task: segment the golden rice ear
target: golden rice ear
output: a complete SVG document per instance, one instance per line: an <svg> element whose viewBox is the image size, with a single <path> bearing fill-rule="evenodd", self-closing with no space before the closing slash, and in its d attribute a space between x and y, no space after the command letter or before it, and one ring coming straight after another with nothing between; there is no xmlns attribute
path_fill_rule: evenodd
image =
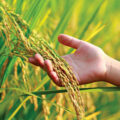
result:
<svg viewBox="0 0 120 120"><path fill-rule="evenodd" d="M67 90L72 102L76 112L78 120L79 120L84 117L84 106L83 101L81 97L81 95L79 91L78 84L79 84L75 76L67 62L57 54L55 52L46 41L37 34L33 32L30 31L29 27L24 20L21 19L19 15L17 15L14 13L7 10L7 8L3 7L2 10L4 14L4 20L2 21L2 25L4 28L6 32L6 39L3 40L7 42L6 47L8 47L11 51L10 55L13 56L18 56L22 59L23 59L27 60L30 56L31 57L37 53L39 53L44 59L44 60L48 59L52 62L54 70L57 74L62 83L65 87ZM23 69L23 80L26 85L25 75L25 71ZM13 37L14 35L14 39Z"/></svg>

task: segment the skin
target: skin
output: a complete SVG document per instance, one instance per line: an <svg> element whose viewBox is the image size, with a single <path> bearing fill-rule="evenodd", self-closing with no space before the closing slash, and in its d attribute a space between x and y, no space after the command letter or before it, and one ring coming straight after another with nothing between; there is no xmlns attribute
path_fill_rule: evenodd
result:
<svg viewBox="0 0 120 120"><path fill-rule="evenodd" d="M94 82L105 81L103 82L108 82L115 85L120 86L120 62L110 57L104 53L102 49L87 42L80 40L77 39L67 35L61 34L58 37L58 41L62 44L73 48L77 50L73 53L75 54L71 54L63 56L62 56L68 63L71 67L80 85L82 84L86 84ZM34 57L30 58L29 57L29 62L35 65L39 66L47 72L50 77L56 85L61 86L60 80L59 79L57 75L53 70L52 64L50 60L45 60L45 62L40 54L36 54Z"/></svg>

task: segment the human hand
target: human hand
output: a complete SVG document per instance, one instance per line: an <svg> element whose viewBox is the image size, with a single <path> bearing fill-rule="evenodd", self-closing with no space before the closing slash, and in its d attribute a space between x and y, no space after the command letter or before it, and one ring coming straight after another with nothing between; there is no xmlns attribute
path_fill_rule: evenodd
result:
<svg viewBox="0 0 120 120"><path fill-rule="evenodd" d="M107 68L106 61L106 56L107 56L100 48L93 45L87 42L71 37L67 35L62 34L58 36L58 39L61 44L77 49L76 50L74 54L70 54L68 55L62 56L68 63L72 68L73 72L75 75L80 85L81 84L85 84L94 82L98 81L102 81L106 79ZM41 55L37 54L34 57L30 58L29 57L29 62L35 65L39 66L45 70L46 70L48 74L54 82L58 85L60 85L60 81L57 75L53 70L52 64L50 60L46 60L44 61Z"/></svg>

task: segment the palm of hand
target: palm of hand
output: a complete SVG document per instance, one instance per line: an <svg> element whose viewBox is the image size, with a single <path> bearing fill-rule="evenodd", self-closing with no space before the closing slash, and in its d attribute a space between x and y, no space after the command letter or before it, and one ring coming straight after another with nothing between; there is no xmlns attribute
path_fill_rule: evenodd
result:
<svg viewBox="0 0 120 120"><path fill-rule="evenodd" d="M84 41L84 43L80 45L80 46L76 51L74 54L63 56L63 57L69 64L71 66L74 73L76 77L79 82L79 84L84 84L98 81L103 80L106 72L106 67L104 57L105 55L103 51L97 47L92 45L88 43L85 43Z"/></svg>

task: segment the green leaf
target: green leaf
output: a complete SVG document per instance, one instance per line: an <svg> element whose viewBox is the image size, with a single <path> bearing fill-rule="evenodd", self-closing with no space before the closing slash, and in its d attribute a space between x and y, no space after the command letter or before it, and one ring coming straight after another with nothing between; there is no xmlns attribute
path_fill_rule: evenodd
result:
<svg viewBox="0 0 120 120"><path fill-rule="evenodd" d="M100 9L103 4L104 0L102 0L102 1L98 6L93 14L85 26L79 38L80 39L82 39L84 36L90 25L94 20L98 13Z"/></svg>
<svg viewBox="0 0 120 120"><path fill-rule="evenodd" d="M36 1L31 1L31 3L28 7L28 10L26 11L24 17L23 15L23 19L27 21L28 22L34 17L34 13L38 6L37 5L42 1L38 0L34 0Z"/></svg>
<svg viewBox="0 0 120 120"><path fill-rule="evenodd" d="M31 21L32 22L29 22L33 24L30 24L30 28L33 29L35 26L37 22L40 18L44 12L44 10L46 7L49 1L50 0L48 0L45 2L44 0L40 0L42 1L37 5L37 8L34 12L33 10L34 16Z"/></svg>
<svg viewBox="0 0 120 120"><path fill-rule="evenodd" d="M8 57L6 56L1 56L0 59L0 72L2 68L4 63Z"/></svg>
<svg viewBox="0 0 120 120"><path fill-rule="evenodd" d="M22 4L23 6L23 0L17 0L16 4L16 8L15 12L19 14L21 14Z"/></svg>
<svg viewBox="0 0 120 120"><path fill-rule="evenodd" d="M80 35L79 39L83 39L84 36L90 25L94 20L98 13L104 1L105 0L102 0L102 1L97 7L95 11L90 18L86 24L81 34ZM73 52L72 51L75 49L71 48L70 48L67 53L69 54Z"/></svg>
<svg viewBox="0 0 120 120"><path fill-rule="evenodd" d="M58 24L51 37L51 42L55 42L56 48L57 49L58 49L59 43L56 39L59 34L64 32L64 31L67 26L69 21L72 14L72 11L74 7L75 3L75 2L76 1L67 3L65 10L65 11L62 15L60 20Z"/></svg>
<svg viewBox="0 0 120 120"><path fill-rule="evenodd" d="M62 106L57 104L55 102L53 102L45 98L43 98L33 93L24 90L22 90L18 88L11 88L11 90L19 91L20 93L23 93L29 95L29 96L36 96L38 99L45 100L49 102L56 107L56 108L57 106L64 109L65 111L70 112L71 114L75 115L75 113ZM19 111L14 111L13 114L8 118L11 119L15 116L16 113ZM28 97L29 98L28 96L27 98L24 100L22 104L24 103L24 101L26 102ZM21 107L19 107L19 110ZM25 100L26 100L26 101ZM18 108L17 108L18 109Z"/></svg>
<svg viewBox="0 0 120 120"><path fill-rule="evenodd" d="M9 61L4 72L4 74L0 79L0 87L3 85L8 76L11 72L13 69L14 64L17 59L17 57L12 57L14 58L9 57Z"/></svg>
<svg viewBox="0 0 120 120"><path fill-rule="evenodd" d="M120 87L97 87L93 88L81 88L79 89L81 93L82 92L112 92L117 91L115 92L120 92ZM45 95L50 94L63 93L68 91L64 89L62 90L52 90L38 91L40 92L36 91L38 92L33 92L33 94L38 95L43 95L44 94Z"/></svg>

